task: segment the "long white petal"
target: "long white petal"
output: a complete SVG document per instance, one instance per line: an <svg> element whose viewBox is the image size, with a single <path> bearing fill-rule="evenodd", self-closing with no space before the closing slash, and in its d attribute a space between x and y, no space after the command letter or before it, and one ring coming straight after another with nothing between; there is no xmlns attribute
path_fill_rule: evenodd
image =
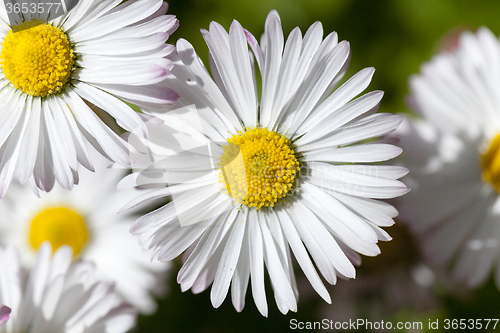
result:
<svg viewBox="0 0 500 333"><path fill-rule="evenodd" d="M327 303L331 304L331 298L323 283L317 273L308 255L300 236L288 214L283 210L277 211L284 233L298 263L313 287L316 291Z"/></svg>
<svg viewBox="0 0 500 333"><path fill-rule="evenodd" d="M248 228L249 238L253 241L249 242L250 262L251 282L253 298L258 310L263 316L267 317L268 313L268 309L264 285L264 252L262 234L260 226L260 221L258 220L258 214L252 210L248 215L252 222L247 224L250 226Z"/></svg>
<svg viewBox="0 0 500 333"><path fill-rule="evenodd" d="M245 226L247 222L248 214L245 212L239 215L233 223L233 230L232 230L225 248L218 266L217 271L211 291L211 298L212 304L216 309L221 305L225 298L229 289L230 282L233 277L241 250L245 231Z"/></svg>

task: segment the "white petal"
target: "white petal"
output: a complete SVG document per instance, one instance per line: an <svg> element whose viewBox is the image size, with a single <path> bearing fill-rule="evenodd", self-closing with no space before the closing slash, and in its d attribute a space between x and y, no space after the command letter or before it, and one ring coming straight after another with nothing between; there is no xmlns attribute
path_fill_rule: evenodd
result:
<svg viewBox="0 0 500 333"><path fill-rule="evenodd" d="M94 169L89 154L87 150L86 144L82 136L81 132L76 123L73 115L70 110L68 105L61 99L56 99L56 102L58 102L63 115L67 122L69 130L72 136L72 141L74 145L78 161L87 169L93 171Z"/></svg>
<svg viewBox="0 0 500 333"><path fill-rule="evenodd" d="M42 105L45 106L43 110L45 125L45 131L43 131L46 150L48 158L51 163L56 179L61 186L67 189L71 190L74 184L73 175L67 162L69 159L65 150L63 141L59 136L59 132L54 121L51 110L46 105Z"/></svg>
<svg viewBox="0 0 500 333"><path fill-rule="evenodd" d="M189 289L194 283L197 277L208 260L217 249L226 236L227 232L237 216L237 210L231 210L229 217L226 213L212 222L212 223L203 234L195 248L187 260L179 271L177 278L177 282L181 284L183 290Z"/></svg>
<svg viewBox="0 0 500 333"><path fill-rule="evenodd" d="M328 193L324 191L320 188L307 183L302 186L305 192L306 191L315 198L324 207L328 207L328 211L331 216L335 218L346 227L348 228L360 238L365 241L375 243L377 239L376 235L370 227L366 224L364 220L354 213Z"/></svg>
<svg viewBox="0 0 500 333"><path fill-rule="evenodd" d="M304 36L302 45L302 49L300 57L297 66L297 70L294 76L294 82L290 90L292 94L295 94L297 90L303 81L308 70L310 66L310 64L322 42L323 32L323 28L321 22L316 22L311 25Z"/></svg>
<svg viewBox="0 0 500 333"><path fill-rule="evenodd" d="M77 157L77 152L76 150L72 131L67 121L63 111L60 106L61 101L56 98L52 99L47 99L48 105L54 119L55 124L57 124L58 129L60 132L59 140L65 143L63 146L65 150L65 155L66 161L72 170L77 170L78 166Z"/></svg>
<svg viewBox="0 0 500 333"><path fill-rule="evenodd" d="M23 185L32 174L37 156L39 142L40 130L41 99L35 98L31 104L32 111L30 115L28 126L29 129L22 139L21 150L23 153L23 157L19 161L19 167L17 171L18 179Z"/></svg>
<svg viewBox="0 0 500 333"><path fill-rule="evenodd" d="M46 131L45 126L41 126L41 133L39 141L38 152L33 174L36 185L43 191L47 192L51 191L53 187L55 182L55 178L54 174L50 165L48 153L46 151L46 141L44 132Z"/></svg>
<svg viewBox="0 0 500 333"><path fill-rule="evenodd" d="M3 105L0 109L0 145L3 145L4 143L11 134L13 130L19 122L20 118L24 111L25 103L25 99L21 95L21 91L19 90L9 89L2 98ZM1 92L4 93L3 89Z"/></svg>
<svg viewBox="0 0 500 333"><path fill-rule="evenodd" d="M293 111L293 123L290 127L290 130L294 135L299 126L309 115L324 93L336 75L340 72L348 58L350 52L349 43L342 41L337 45L337 38L335 33L327 37L318 51L311 65L312 67L297 92L293 101L289 107ZM332 45L336 45L330 53L322 48L328 49ZM326 53L323 61L322 51Z"/></svg>
<svg viewBox="0 0 500 333"><path fill-rule="evenodd" d="M374 171L370 174L370 166L365 166L367 170L364 174L357 172L352 172L349 165L344 165L338 166L320 162L309 162L307 165L310 171L308 173L309 177L314 178L326 180L330 180L343 183L347 183L365 186L382 187L406 187L403 183L397 180L393 179L378 177Z"/></svg>
<svg viewBox="0 0 500 333"><path fill-rule="evenodd" d="M80 83L75 84L75 91L85 99L109 113L117 122L121 127L130 132L139 131L145 138L147 135L147 129L145 124L134 110L126 104L115 97L106 93L99 89L87 84L79 82Z"/></svg>
<svg viewBox="0 0 500 333"><path fill-rule="evenodd" d="M138 104L142 102L165 105L177 100L180 96L171 89L160 85L133 86L118 84L93 84L98 88L128 101L132 101Z"/></svg>
<svg viewBox="0 0 500 333"><path fill-rule="evenodd" d="M388 160L398 156L402 153L402 149L393 145L372 143L373 144L363 144L335 149L308 152L304 154L304 162L312 161L335 162L359 162L363 163L372 162L378 162Z"/></svg>
<svg viewBox="0 0 500 333"><path fill-rule="evenodd" d="M408 174L409 170L407 168L400 166L378 165L361 165L343 165L335 166L338 168L348 170L348 171L366 175L384 178L393 179L398 179Z"/></svg>
<svg viewBox="0 0 500 333"><path fill-rule="evenodd" d="M287 40L283 54L283 58L278 77L278 85L274 102L273 101L273 106L270 110L271 114L267 123L269 128L275 129L282 109L284 108L285 104L289 102L289 97L291 93L290 88L294 84L297 65L300 56L302 44L302 37L300 29L297 26L290 34Z"/></svg>
<svg viewBox="0 0 500 333"><path fill-rule="evenodd" d="M210 32L202 31L203 36L209 48L211 56L212 56L218 72L222 80L222 82L227 92L231 102L234 106L235 110L242 119L245 124L251 124L255 111L256 105L249 105L245 99L245 95L242 87L239 81L237 72L234 64L231 58L231 53L229 47L229 38L227 32L218 24L213 21L210 25Z"/></svg>
<svg viewBox="0 0 500 333"><path fill-rule="evenodd" d="M52 319L54 315L57 306L64 287L64 276L60 275L53 279L48 285L45 291L44 297L43 304L41 305L44 317L47 319Z"/></svg>
<svg viewBox="0 0 500 333"><path fill-rule="evenodd" d="M252 294L256 305L259 311L263 316L267 317L268 313L268 309L265 291L264 274L264 252L262 234L260 227L260 221L257 220L259 215L252 210L248 213L251 223L248 223L249 242L250 264Z"/></svg>
<svg viewBox="0 0 500 333"><path fill-rule="evenodd" d="M247 245L249 241L248 236L248 232L245 232L240 255L236 269L232 280L231 287L231 293L233 306L235 307L236 311L241 312L245 305L245 298L247 290L249 279L250 274L249 261L249 250Z"/></svg>
<svg viewBox="0 0 500 333"><path fill-rule="evenodd" d="M168 60L164 59L164 60L145 63L125 64L118 66L106 68L105 70L97 69L94 70L88 69L77 70L72 77L76 80L99 84L115 84L142 85L159 83L165 79L169 73L168 69L171 63Z"/></svg>
<svg viewBox="0 0 500 333"><path fill-rule="evenodd" d="M264 54L264 68L262 74L262 87L261 108L260 112L261 118L261 123L267 126L271 120L272 114L277 112L273 110L274 106L274 98L276 93L281 63L282 59L283 45L284 44L283 33L279 17L271 12L266 19L265 33L268 41Z"/></svg>
<svg viewBox="0 0 500 333"><path fill-rule="evenodd" d="M217 271L211 291L211 298L212 304L216 309L222 304L227 294L231 280L235 271L242 246L243 237L245 232L245 226L248 218L248 214L244 212L245 213L239 215L233 223L233 230L232 230L218 266Z"/></svg>
<svg viewBox="0 0 500 333"><path fill-rule="evenodd" d="M103 55L107 55L111 56L118 55L137 54L141 52L154 50L160 47L168 39L168 33L156 33L152 35L143 37L115 39L99 41L92 40L78 43L75 47L75 51L85 57L86 54Z"/></svg>
<svg viewBox="0 0 500 333"><path fill-rule="evenodd" d="M334 217L323 207L329 207L322 201L323 197L315 197L311 194L305 191L303 194L304 201L308 206L322 221L337 238L356 251L367 256L374 256L380 253L378 246L374 243L364 241L355 233ZM328 241L327 244L332 243ZM302 187L307 187L303 185Z"/></svg>
<svg viewBox="0 0 500 333"><path fill-rule="evenodd" d="M297 142L298 148L295 152L324 149L337 146L343 146L382 136L393 132L399 125L403 119L401 116L384 113L382 114L376 114L366 117L347 126L339 128L338 130L330 132L324 131L325 135L319 139L304 145Z"/></svg>
<svg viewBox="0 0 500 333"><path fill-rule="evenodd" d="M317 215L317 210L313 208L309 209L305 207L303 203L298 203L296 211L304 221L312 221L308 228L322 250L327 256L329 260L334 266L337 271L344 276L350 278L355 278L355 270L352 264L345 255L332 235L327 231L318 218L314 217L313 213ZM348 242L344 241L342 236L340 234L344 231L342 227L337 224L337 226L330 228L334 230L333 234L349 246ZM318 216L326 226L332 226L333 222L324 220L321 216Z"/></svg>
<svg viewBox="0 0 500 333"><path fill-rule="evenodd" d="M297 145L305 145L326 135L346 124L354 119L376 107L380 101L384 93L379 91L375 91L366 94L339 108L332 112L327 116L321 119L320 123L314 125L315 130L306 132L305 136L298 140Z"/></svg>
<svg viewBox="0 0 500 333"><path fill-rule="evenodd" d="M277 213L280 219L281 224L289 244L299 265L315 290L327 303L331 304L331 299L329 294L317 273L302 242L301 238L292 221L285 210L279 210Z"/></svg>
<svg viewBox="0 0 500 333"><path fill-rule="evenodd" d="M248 48L245 35L242 27L235 19L230 27L229 36L229 43L232 57L239 79L246 102L249 108L248 109L251 113L247 125L254 128L257 124L257 93L255 89L252 70L248 52Z"/></svg>
<svg viewBox="0 0 500 333"><path fill-rule="evenodd" d="M156 12L161 6L161 1L155 0L144 0L133 3L121 10L110 14L90 22L81 25L72 31L71 36L73 40L77 43L87 39L94 39L102 36L106 34L110 34L114 32L149 16Z"/></svg>
<svg viewBox="0 0 500 333"><path fill-rule="evenodd" d="M107 127L81 99L73 90L68 89L68 91L63 96L64 101L67 103L74 117L90 136L86 135L87 139L95 139L98 144L112 160L125 165L130 165L129 149L127 147L125 142Z"/></svg>
<svg viewBox="0 0 500 333"><path fill-rule="evenodd" d="M13 130L7 141L2 148L2 152L0 156L2 156L0 163L0 198L3 198L15 174L21 152L20 150L22 143L22 139L26 131L26 129L31 112L26 103L20 103L23 109L23 114Z"/></svg>
<svg viewBox="0 0 500 333"><path fill-rule="evenodd" d="M198 276L191 289L194 294L200 293L206 290L214 280L221 257L224 249L227 242L227 237L224 242L220 245L205 265Z"/></svg>
<svg viewBox="0 0 500 333"><path fill-rule="evenodd" d="M163 237L160 251L158 253L158 259L163 262L166 262L172 260L180 255L206 231L207 225L211 221L207 221L185 226L181 226L176 223L169 225L170 229L167 237Z"/></svg>
<svg viewBox="0 0 500 333"><path fill-rule="evenodd" d="M75 7L68 15L63 24L64 31L68 32L75 26L77 27L81 21L87 22L95 19L102 15L106 14L109 10L117 6L122 1L118 0L104 0L99 2L87 1L80 1Z"/></svg>
<svg viewBox="0 0 500 333"><path fill-rule="evenodd" d="M298 202L294 204L293 209L290 215L297 230L307 249L313 258L316 265L323 276L327 281L329 283L333 285L336 284L337 278L334 266L329 260L327 255L323 250L316 239L311 232L310 229L316 232L321 232L328 233L328 232L321 223L317 223L317 217L306 210L309 210ZM314 219L315 225L311 226L309 221ZM304 220L310 216L310 220Z"/></svg>
<svg viewBox="0 0 500 333"><path fill-rule="evenodd" d="M350 209L366 219L376 224L376 225L385 227L392 226L394 223L393 217L397 216L397 212L394 207L384 202L376 200L356 197L336 192L331 192L331 194Z"/></svg>
<svg viewBox="0 0 500 333"><path fill-rule="evenodd" d="M195 52L194 49L190 43L183 39L179 39L176 45L179 56L187 67L193 72L195 81L207 92L207 96L213 103L217 109L221 111L224 116L231 122L235 128L239 128L240 122L238 118L224 97L221 92L208 73L208 72Z"/></svg>

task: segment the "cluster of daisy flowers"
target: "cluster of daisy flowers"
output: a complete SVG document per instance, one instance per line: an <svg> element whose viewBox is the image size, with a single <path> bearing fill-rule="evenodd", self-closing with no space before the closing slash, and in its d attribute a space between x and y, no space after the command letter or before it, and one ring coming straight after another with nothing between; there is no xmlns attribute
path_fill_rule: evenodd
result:
<svg viewBox="0 0 500 333"><path fill-rule="evenodd" d="M163 84L173 64L167 57L175 48L165 42L178 25L176 17L166 14L167 4L160 0L116 1L81 0L65 9L66 13L53 17L50 11L20 11L16 20L12 20L12 7L4 3L0 6L0 38L2 45L0 57L0 101L1 105L0 154L0 332L126 332L134 327L137 313L150 314L157 308L155 297L165 293L165 276L170 268L169 264L151 261L128 232L135 219L135 211L117 215L122 205L136 196L139 190L117 191L116 186L131 164L130 153L133 149L121 135L121 130L138 130L147 135L146 121L150 118L145 111L154 108L161 108L175 101L179 96ZM117 163L122 169L107 169L111 162ZM135 112L131 104L140 107L145 113Z"/></svg>
<svg viewBox="0 0 500 333"><path fill-rule="evenodd" d="M270 11L260 41L235 20L227 31L215 21L202 33L209 50L209 71L191 44L180 37L175 46L165 43L178 26L177 18L166 14L167 4L160 0L79 0L57 16L51 12L21 11L14 21L9 6L0 6L0 332L125 332L134 327L137 312L149 314L156 310L155 296L163 295L170 261L182 255L184 264L176 276L181 289L199 293L209 288L212 305L219 308L231 290L231 301L236 311L243 311L249 283L255 304L261 314L267 317L266 270L280 312L297 311L298 291L294 265L295 261L318 295L330 304L331 298L324 282L335 285L338 278L353 279L362 256L379 255L378 242L392 239L383 227L391 226L399 212L386 200L403 196L393 201L403 213L401 220L409 223L422 240L422 248L435 263L453 268L453 276L473 286L480 285L497 266L500 238L497 201L500 188L500 42L485 28L463 35L457 48L440 55L422 67L422 74L411 78L411 104L423 117L417 120L377 111L384 92L365 92L375 71L369 67L344 80L350 58L350 46L333 32L324 37L321 23L315 23L304 33L297 27L285 38L278 13ZM403 153L397 142L406 150L398 166L387 162ZM406 175L413 192L400 179Z"/></svg>

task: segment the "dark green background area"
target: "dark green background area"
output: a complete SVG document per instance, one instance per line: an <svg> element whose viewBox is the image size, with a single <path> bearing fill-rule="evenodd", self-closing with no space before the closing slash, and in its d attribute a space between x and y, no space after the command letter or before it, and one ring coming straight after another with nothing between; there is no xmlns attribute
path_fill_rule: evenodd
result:
<svg viewBox="0 0 500 333"><path fill-rule="evenodd" d="M200 33L201 28L208 29L210 21L217 21L227 29L234 18L258 38L262 34L267 13L274 8L280 13L285 36L297 25L304 33L315 20L323 23L325 35L336 30L340 40L347 40L351 43L352 59L346 78L365 67L375 67L376 71L369 90L382 90L386 92L379 111L396 113L407 112L404 101L408 91L407 81L409 76L418 72L421 64L431 58L438 50L451 44L458 31L486 26L496 35L500 34L500 0L467 1L463 0L252 0L179 0L170 2L169 13L177 16L181 26L168 42L174 44L178 38L185 38L193 44L201 57L206 61L208 50ZM283 316L276 308L272 291L267 283L269 318L263 318L257 311L252 299L250 287L247 293L246 306L242 313L237 313L232 306L230 294L219 309L212 309L209 290L199 295L194 295L189 291L182 293L176 282L176 276L181 264L178 258L169 278L169 295L160 302L159 312L150 317L141 317L136 332L290 332L290 320L294 318L300 321L322 320L326 303L316 295L305 296L299 301L298 312ZM439 301L438 307L416 311L403 306L398 312L377 319L387 321L423 321L450 318L500 318L500 294L493 282L474 291L452 294L448 286L438 283L433 292ZM397 225L386 229L393 237L393 241L381 244L382 254L375 258L363 258L363 264L357 271L357 277L377 277L384 273L389 274L394 270L409 270L419 259L418 248L404 226ZM332 296L347 283L343 282L329 289ZM360 308L370 300L363 298L357 299ZM303 273L296 269L298 279L304 279ZM500 331L499 324L495 331Z"/></svg>

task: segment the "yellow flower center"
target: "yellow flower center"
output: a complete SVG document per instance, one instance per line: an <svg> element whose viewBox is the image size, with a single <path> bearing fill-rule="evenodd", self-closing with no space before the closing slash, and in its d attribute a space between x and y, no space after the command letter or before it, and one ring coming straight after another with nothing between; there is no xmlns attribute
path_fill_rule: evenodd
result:
<svg viewBox="0 0 500 333"><path fill-rule="evenodd" d="M68 245L72 247L74 257L77 257L89 240L89 233L85 223L85 219L79 214L70 209L63 207L57 207L44 210L34 217L31 223L29 237L30 243L34 250L37 250L43 242L48 241L51 243L54 253L61 245Z"/></svg>
<svg viewBox="0 0 500 333"><path fill-rule="evenodd" d="M500 193L500 133L491 141L489 148L486 153L481 156L482 176L484 180L492 184L495 189Z"/></svg>
<svg viewBox="0 0 500 333"><path fill-rule="evenodd" d="M61 29L39 21L30 21L21 24L11 29L3 41L0 57L0 65L6 78L17 88L30 95L44 97L48 95L58 93L69 80L73 67L75 57L67 35Z"/></svg>
<svg viewBox="0 0 500 333"><path fill-rule="evenodd" d="M299 165L290 141L284 136L266 128L247 129L245 133L240 132L228 139L228 145L223 147L224 153L220 158L221 171L219 177L219 181L224 184L224 188L238 203L259 209L263 206L269 206L273 207L276 202L290 193L294 185Z"/></svg>

